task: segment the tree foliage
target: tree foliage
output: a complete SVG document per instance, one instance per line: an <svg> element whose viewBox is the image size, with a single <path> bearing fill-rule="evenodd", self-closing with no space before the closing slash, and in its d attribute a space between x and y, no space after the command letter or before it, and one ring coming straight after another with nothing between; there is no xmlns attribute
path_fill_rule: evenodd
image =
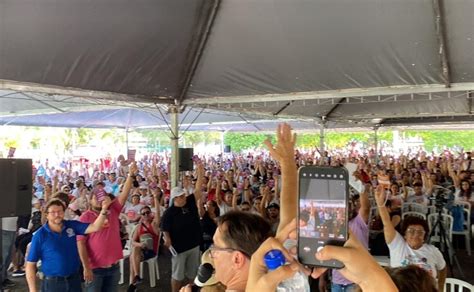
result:
<svg viewBox="0 0 474 292"><path fill-rule="evenodd" d="M268 137L274 144L276 140L274 135L259 134L245 133L239 133L229 132L224 135L224 144L231 146L232 152L240 152L244 150L249 149L259 148L263 147L263 143Z"/></svg>
<svg viewBox="0 0 474 292"><path fill-rule="evenodd" d="M413 137L417 136L423 139L425 149L431 152L434 148L441 149L447 147L451 148L456 146L464 148L466 151L469 150L474 149L474 130L456 131L439 131L435 130L425 131L419 131L409 130L404 132L407 137Z"/></svg>

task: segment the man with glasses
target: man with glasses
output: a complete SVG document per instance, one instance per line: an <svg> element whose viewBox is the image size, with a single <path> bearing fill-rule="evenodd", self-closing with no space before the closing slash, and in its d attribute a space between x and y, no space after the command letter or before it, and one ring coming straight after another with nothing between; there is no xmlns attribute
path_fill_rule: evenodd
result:
<svg viewBox="0 0 474 292"><path fill-rule="evenodd" d="M164 235L164 245L173 253L172 262L172 268L171 287L173 292L178 292L182 286L192 282L196 275L200 262L200 252L199 248L202 240L202 233L196 200L194 194L186 195L185 190L179 187L175 187L171 190L170 199L170 207L163 213L161 229Z"/></svg>
<svg viewBox="0 0 474 292"><path fill-rule="evenodd" d="M77 245L82 263L86 290L91 292L98 291L118 291L118 282L120 277L119 262L123 257L122 246L120 235L120 229L119 216L124 204L128 197L134 180L134 176L138 170L136 164L132 163L130 167L130 172L120 195L112 201L109 210L106 214L106 223L103 229L99 232L85 236L79 236L77 239ZM105 197L113 199L111 187L96 187L92 194L90 203L91 208L82 214L79 220L85 223L94 222L104 211L101 206L101 202ZM101 194L102 190L106 193Z"/></svg>
<svg viewBox="0 0 474 292"><path fill-rule="evenodd" d="M210 255L213 260L216 273L215 278L227 287L227 291L245 291L250 265L250 259L252 255L265 240L272 235L271 227L269 223L259 215L248 212L235 211L231 211L218 218L218 227L213 238L214 243L210 248Z"/></svg>
<svg viewBox="0 0 474 292"><path fill-rule="evenodd" d="M45 206L47 223L37 230L33 237L26 265L26 276L30 292L36 292L36 264L40 259L42 262L42 270L44 277L41 287L41 291L64 292L77 292L81 291L81 281L79 272L80 264L76 241L76 235L82 235L92 233L100 230L106 219L107 210L111 202L107 197L102 203L102 211L92 224L69 220L64 220L65 207L64 203L57 199L53 199Z"/></svg>

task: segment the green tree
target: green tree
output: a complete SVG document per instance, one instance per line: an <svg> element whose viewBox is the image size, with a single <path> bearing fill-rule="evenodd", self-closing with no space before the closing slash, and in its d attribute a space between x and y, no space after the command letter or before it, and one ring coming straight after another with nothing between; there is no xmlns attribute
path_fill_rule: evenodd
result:
<svg viewBox="0 0 474 292"><path fill-rule="evenodd" d="M77 143L80 145L85 145L90 144L90 140L94 137L94 131L96 130L83 128L79 128L75 130L77 137Z"/></svg>
<svg viewBox="0 0 474 292"><path fill-rule="evenodd" d="M450 131L442 131L438 130L432 131L418 131L410 130L404 132L407 137L412 137L417 136L423 139L425 149L428 151L432 151L436 147L439 149L445 147L452 147L456 146L461 147L467 150L474 148L474 130Z"/></svg>
<svg viewBox="0 0 474 292"><path fill-rule="evenodd" d="M240 152L247 149L262 147L264 141L269 137L273 144L276 140L275 135L255 134L243 133L227 132L224 136L224 144L231 146L232 151L236 152Z"/></svg>
<svg viewBox="0 0 474 292"><path fill-rule="evenodd" d="M320 135L318 134L304 133L300 133L302 134L297 134L297 136L296 147L305 148L310 148L319 147L320 143Z"/></svg>

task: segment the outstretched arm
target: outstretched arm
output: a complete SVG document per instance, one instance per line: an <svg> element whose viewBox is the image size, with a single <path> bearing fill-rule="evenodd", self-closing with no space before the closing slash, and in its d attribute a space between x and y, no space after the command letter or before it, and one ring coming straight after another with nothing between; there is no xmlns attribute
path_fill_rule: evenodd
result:
<svg viewBox="0 0 474 292"><path fill-rule="evenodd" d="M360 195L360 206L359 213L366 224L368 224L370 209L369 194L371 186L370 184L366 184L363 191Z"/></svg>
<svg viewBox="0 0 474 292"><path fill-rule="evenodd" d="M204 175L204 168L201 162L197 166L196 173L197 179L195 189L195 197L199 215L201 217L203 217L205 212L203 205L202 197L202 187Z"/></svg>
<svg viewBox="0 0 474 292"><path fill-rule="evenodd" d="M281 179L280 212L280 217L279 232L281 227L286 226L292 219L296 217L297 209L297 172L296 163L294 157L294 147L296 140L296 134L292 133L290 125L283 123L278 126L277 133L277 144L273 145L268 139L264 142L268 149L272 157L278 161L281 167Z"/></svg>
<svg viewBox="0 0 474 292"><path fill-rule="evenodd" d="M392 242L396 235L396 231L390 219L390 216L387 209L385 205L385 191L382 185L376 188L375 197L380 216L382 220L384 228L384 232L386 243L388 244Z"/></svg>
<svg viewBox="0 0 474 292"><path fill-rule="evenodd" d="M103 228L102 227L107 217L107 211L112 201L107 195L102 203L102 209L99 215L95 221L88 226L85 232L85 234L93 233L94 232L98 231Z"/></svg>
<svg viewBox="0 0 474 292"><path fill-rule="evenodd" d="M118 197L118 202L123 206L128 198L132 184L133 180L135 179L134 177L136 174L138 170L137 166L135 162L134 162L130 165L129 172L129 173L126 181L123 187L122 191Z"/></svg>

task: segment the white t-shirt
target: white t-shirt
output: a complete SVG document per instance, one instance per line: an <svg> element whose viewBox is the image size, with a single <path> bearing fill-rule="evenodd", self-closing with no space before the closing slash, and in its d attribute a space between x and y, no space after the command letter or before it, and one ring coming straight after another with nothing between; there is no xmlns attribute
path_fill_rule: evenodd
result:
<svg viewBox="0 0 474 292"><path fill-rule="evenodd" d="M222 202L219 206L220 212L220 216L221 216L228 212L232 210L232 207L227 204L224 202Z"/></svg>
<svg viewBox="0 0 474 292"><path fill-rule="evenodd" d="M401 234L397 232L395 237L388 246L390 251L390 267L398 267L411 265L415 265L424 269L430 273L434 279L437 277L437 271L445 268L446 264L442 254L436 246L424 243L419 249L415 250L409 247L408 243L404 239Z"/></svg>
<svg viewBox="0 0 474 292"><path fill-rule="evenodd" d="M123 210L123 213L126 214L129 219L130 220L134 220L138 218L136 217L140 215L140 213L141 209L145 206L141 204L133 205L132 203L128 202L127 201Z"/></svg>
<svg viewBox="0 0 474 292"><path fill-rule="evenodd" d="M409 194L407 198L407 202L410 203L416 203L421 204L426 206L429 204L429 200L427 195L425 194L418 196L413 193L414 194Z"/></svg>

